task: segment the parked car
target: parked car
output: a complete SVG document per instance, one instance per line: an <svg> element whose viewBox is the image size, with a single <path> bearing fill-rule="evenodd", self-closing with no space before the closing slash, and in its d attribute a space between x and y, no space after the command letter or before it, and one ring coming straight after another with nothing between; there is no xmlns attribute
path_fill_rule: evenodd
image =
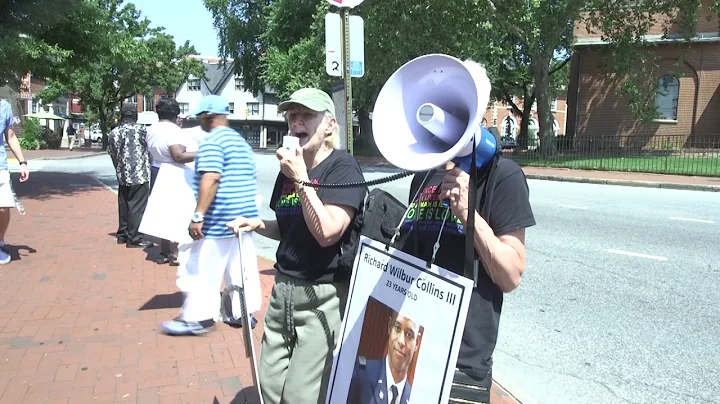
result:
<svg viewBox="0 0 720 404"><path fill-rule="evenodd" d="M99 127L92 127L89 132L89 134L88 138L94 143L98 143L102 141L102 132Z"/></svg>
<svg viewBox="0 0 720 404"><path fill-rule="evenodd" d="M503 149L513 149L517 147L518 145L516 141L513 137L509 136L502 136L501 139L501 145Z"/></svg>

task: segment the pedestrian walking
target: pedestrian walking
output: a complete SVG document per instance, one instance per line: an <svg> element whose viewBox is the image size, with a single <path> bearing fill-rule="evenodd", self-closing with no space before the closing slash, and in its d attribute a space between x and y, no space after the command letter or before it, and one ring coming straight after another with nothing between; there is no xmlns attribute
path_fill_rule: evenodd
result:
<svg viewBox="0 0 720 404"><path fill-rule="evenodd" d="M174 99L162 98L156 103L155 108L159 121L152 124L147 128L146 142L152 158L150 187L152 192L158 173L162 164L185 164L193 161L196 156L196 152L187 150L188 146L195 142L178 126L178 117L180 110L178 102ZM160 243L160 253L155 263L166 264L177 267L177 244L161 238Z"/></svg>
<svg viewBox="0 0 720 404"><path fill-rule="evenodd" d="M10 223L10 209L16 206L15 197L12 187L5 145L8 146L18 160L20 167L20 181L23 182L29 178L29 173L27 163L24 158L19 141L12 127L14 120L11 104L5 99L0 99L0 212L0 265L8 264L12 259L5 247L5 236Z"/></svg>
<svg viewBox="0 0 720 404"><path fill-rule="evenodd" d="M239 216L258 218L259 213L256 201L257 191L255 162L252 148L240 134L229 127L227 116L230 112L229 103L221 96L211 95L204 98L195 113L203 130L210 133L199 146L195 162L195 186L197 205L188 229L193 241L187 254L181 253L180 264L195 280L186 293L180 315L176 319L164 322L161 327L164 332L173 335L203 334L211 330L219 316L221 305L220 290L224 278L226 284L259 289L259 277L256 285L244 285L242 273L238 240L232 230L226 227L226 223ZM247 254L252 261L256 259L254 250ZM245 269L257 271L257 263L254 268ZM252 318L252 327L257 321Z"/></svg>
<svg viewBox="0 0 720 404"><path fill-rule="evenodd" d="M121 108L121 120L120 125L113 129L108 136L108 152L114 165L119 186L118 193L118 202L119 224L117 234L117 244L126 244L126 248L144 248L152 246L152 243L144 239L139 231L139 227L146 207L150 191L150 158L146 144L146 130L144 126L137 124L137 111L135 105L127 104Z"/></svg>

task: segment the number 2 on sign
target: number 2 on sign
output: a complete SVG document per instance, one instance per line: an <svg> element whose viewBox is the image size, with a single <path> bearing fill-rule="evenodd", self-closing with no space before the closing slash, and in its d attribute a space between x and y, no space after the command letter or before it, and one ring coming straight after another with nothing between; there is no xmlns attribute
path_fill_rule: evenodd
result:
<svg viewBox="0 0 720 404"><path fill-rule="evenodd" d="M332 70L334 71L338 71L339 69L339 62L335 61L333 61L332 64Z"/></svg>

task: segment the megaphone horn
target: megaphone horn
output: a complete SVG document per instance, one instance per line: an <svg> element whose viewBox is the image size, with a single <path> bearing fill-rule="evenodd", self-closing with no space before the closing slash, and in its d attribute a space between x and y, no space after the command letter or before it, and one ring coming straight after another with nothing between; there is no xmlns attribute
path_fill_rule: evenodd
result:
<svg viewBox="0 0 720 404"><path fill-rule="evenodd" d="M489 100L491 85L484 68L474 62L463 62L451 56L440 54L430 54L413 59L394 72L381 89L373 110L373 135L379 151L391 164L409 171L423 171L435 168L453 160L462 161L460 165L466 170L472 148L471 140L475 137L477 166L482 165L496 154L497 148L495 137L487 131L480 131L480 124Z"/></svg>

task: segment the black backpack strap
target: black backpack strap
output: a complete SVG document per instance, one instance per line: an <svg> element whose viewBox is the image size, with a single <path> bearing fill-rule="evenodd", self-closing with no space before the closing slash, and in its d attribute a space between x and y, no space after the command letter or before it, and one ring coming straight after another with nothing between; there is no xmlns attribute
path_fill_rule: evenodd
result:
<svg viewBox="0 0 720 404"><path fill-rule="evenodd" d="M466 235L465 240L465 265L464 272L466 277L474 280L474 285L477 286L477 274L476 257L474 245L475 231L475 206L477 206L477 191L469 192L468 199L468 207L474 207L468 211L467 225L465 231ZM476 142L475 138L478 134L474 134L471 140L472 145L471 156L471 161L469 177L469 184L473 185L477 184L476 148Z"/></svg>

